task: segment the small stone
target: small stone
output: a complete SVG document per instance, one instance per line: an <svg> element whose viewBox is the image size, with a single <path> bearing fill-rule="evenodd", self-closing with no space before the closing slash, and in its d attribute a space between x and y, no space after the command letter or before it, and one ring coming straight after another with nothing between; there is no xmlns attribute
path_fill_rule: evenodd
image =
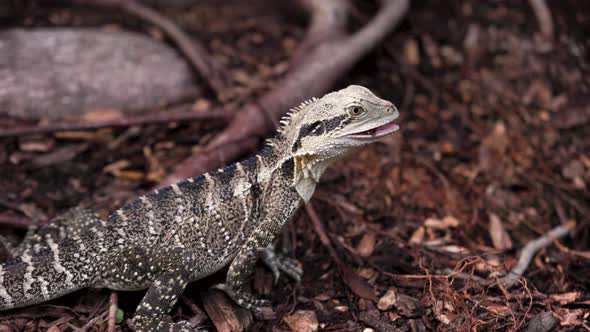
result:
<svg viewBox="0 0 590 332"><path fill-rule="evenodd" d="M558 321L553 315L551 311L546 311L537 315L531 319L529 323L526 332L546 332L551 331Z"/></svg>

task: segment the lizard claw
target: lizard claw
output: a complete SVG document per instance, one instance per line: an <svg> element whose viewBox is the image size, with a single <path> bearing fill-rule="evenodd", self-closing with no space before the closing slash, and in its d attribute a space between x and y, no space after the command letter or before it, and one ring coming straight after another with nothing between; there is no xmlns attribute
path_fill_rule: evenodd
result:
<svg viewBox="0 0 590 332"><path fill-rule="evenodd" d="M299 261L276 252L270 248L267 248L263 253L261 257L262 261L268 266L271 271L273 275L273 279L275 286L280 278L281 271L286 274L297 282L300 282L303 274L303 270Z"/></svg>
<svg viewBox="0 0 590 332"><path fill-rule="evenodd" d="M271 303L269 300L262 299L256 298L252 293L242 290L237 290L223 283L212 286L211 288L223 291L229 297L235 302L242 307L249 309L255 310L264 307L270 307Z"/></svg>

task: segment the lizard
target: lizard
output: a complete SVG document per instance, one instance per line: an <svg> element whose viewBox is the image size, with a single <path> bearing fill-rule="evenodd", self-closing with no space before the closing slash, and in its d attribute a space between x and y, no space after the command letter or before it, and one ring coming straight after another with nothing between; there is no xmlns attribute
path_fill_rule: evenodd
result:
<svg viewBox="0 0 590 332"><path fill-rule="evenodd" d="M41 303L83 288L108 288L114 291L148 289L131 320L135 331L195 331L187 321L173 322L169 314L188 283L212 274L229 264L225 282L212 287L223 291L238 305L253 310L268 306L270 301L257 298L250 290L249 284L258 258L267 264L276 280L282 271L298 281L303 272L295 260L274 252L272 242L299 207L309 201L323 173L332 162L359 148L388 136L400 128L396 123L399 113L393 103L378 97L365 87L353 85L304 102L283 117L276 135L266 140L265 147L257 154L214 171L176 183L141 196L103 218L91 211L78 207L68 211L42 226L31 228L20 245L14 250L15 258L0 264L0 311Z"/></svg>

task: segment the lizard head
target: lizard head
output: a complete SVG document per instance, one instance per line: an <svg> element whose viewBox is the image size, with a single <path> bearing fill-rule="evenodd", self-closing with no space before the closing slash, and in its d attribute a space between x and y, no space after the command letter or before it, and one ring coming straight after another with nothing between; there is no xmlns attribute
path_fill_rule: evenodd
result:
<svg viewBox="0 0 590 332"><path fill-rule="evenodd" d="M317 182L329 163L338 157L362 146L376 141L388 136L400 128L394 121L399 117L399 112L393 104L376 96L368 88L352 85L344 89L327 94L321 98L308 101L295 108L292 113L282 120L283 126L280 130L279 134L295 162L295 171L294 182L301 187L306 180Z"/></svg>
<svg viewBox="0 0 590 332"><path fill-rule="evenodd" d="M306 156L315 159L330 159L387 136L398 130L399 126L394 121L399 117L399 112L393 104L376 96L368 88L352 85L344 89L326 95L319 99L313 99L299 106L291 117L290 125L285 127L283 133L291 147L292 156Z"/></svg>

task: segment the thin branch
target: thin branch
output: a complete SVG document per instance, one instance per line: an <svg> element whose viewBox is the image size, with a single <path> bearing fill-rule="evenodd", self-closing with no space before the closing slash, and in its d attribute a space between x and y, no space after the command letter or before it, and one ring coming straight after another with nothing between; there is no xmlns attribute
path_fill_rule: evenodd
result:
<svg viewBox="0 0 590 332"><path fill-rule="evenodd" d="M551 13L545 1L546 0L528 0L536 16L539 26L542 35L547 39L552 40L554 35L554 27L552 18Z"/></svg>
<svg viewBox="0 0 590 332"><path fill-rule="evenodd" d="M29 219L21 217L14 216L2 214L0 214L0 225L10 227L22 229L27 229L31 223Z"/></svg>
<svg viewBox="0 0 590 332"><path fill-rule="evenodd" d="M71 122L53 123L35 126L27 126L8 128L0 128L0 137L9 137L66 131L93 130L108 127L125 127L137 125L176 122L183 122L197 120L223 120L227 121L232 115L231 113L222 109L215 109L203 111L192 111L192 105L182 105L171 109L165 112L161 112L135 116L127 116L103 121L81 122Z"/></svg>
<svg viewBox="0 0 590 332"><path fill-rule="evenodd" d="M108 324L108 332L115 332L116 323L116 319L118 308L118 297L116 292L115 291L111 291L110 299L109 303Z"/></svg>
<svg viewBox="0 0 590 332"><path fill-rule="evenodd" d="M501 284L507 288L512 287L517 284L518 280L524 273L532 260L538 251L550 245L554 241L565 237L574 228L575 224L573 221L566 224L558 226L542 236L528 243L522 250L516 266L505 276L499 280Z"/></svg>
<svg viewBox="0 0 590 332"><path fill-rule="evenodd" d="M134 0L67 0L71 3L122 10L129 14L137 17L158 27L176 44L182 53L204 81L208 83L210 88L215 92L218 97L222 96L226 89L226 79L220 64L212 59L203 45L188 36L175 24L166 17L160 14L156 11Z"/></svg>
<svg viewBox="0 0 590 332"><path fill-rule="evenodd" d="M337 253L332 245L330 240L319 217L314 208L311 202L308 202L305 206L306 211L311 221L315 231L319 238L322 244L328 251L330 255L336 264L341 268L343 265L342 261L339 257Z"/></svg>

